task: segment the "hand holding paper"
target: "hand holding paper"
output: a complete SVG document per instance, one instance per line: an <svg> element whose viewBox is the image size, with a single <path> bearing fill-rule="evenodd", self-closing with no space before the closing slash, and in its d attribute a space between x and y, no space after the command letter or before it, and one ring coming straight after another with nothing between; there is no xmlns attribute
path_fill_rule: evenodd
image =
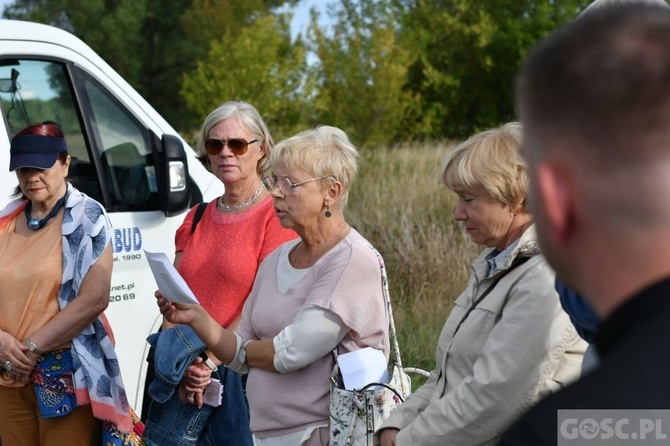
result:
<svg viewBox="0 0 670 446"><path fill-rule="evenodd" d="M176 302L190 304L199 304L198 300L164 253L152 253L145 250L145 254L161 295L172 302Z"/></svg>

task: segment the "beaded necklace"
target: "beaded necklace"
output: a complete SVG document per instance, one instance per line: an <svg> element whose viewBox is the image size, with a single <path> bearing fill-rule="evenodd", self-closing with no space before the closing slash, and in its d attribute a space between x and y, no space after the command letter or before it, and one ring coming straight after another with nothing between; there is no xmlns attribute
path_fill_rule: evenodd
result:
<svg viewBox="0 0 670 446"><path fill-rule="evenodd" d="M66 194L57 201L55 205L46 217L41 220L38 220L31 217L32 202L29 200L24 210L25 215L27 219L27 225L29 229L36 231L43 228L48 222L52 218L58 213L63 206L66 200L67 194Z"/></svg>

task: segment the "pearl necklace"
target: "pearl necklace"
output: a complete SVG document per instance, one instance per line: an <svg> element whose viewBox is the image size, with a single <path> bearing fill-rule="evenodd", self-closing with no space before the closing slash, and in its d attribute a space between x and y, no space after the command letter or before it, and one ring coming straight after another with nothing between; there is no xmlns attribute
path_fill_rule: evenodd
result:
<svg viewBox="0 0 670 446"><path fill-rule="evenodd" d="M265 186L261 183L260 187L256 190L255 194L243 202L236 205L226 205L223 201L224 196L222 195L217 202L217 209L222 212L232 212L243 208L249 205L256 200L261 193Z"/></svg>

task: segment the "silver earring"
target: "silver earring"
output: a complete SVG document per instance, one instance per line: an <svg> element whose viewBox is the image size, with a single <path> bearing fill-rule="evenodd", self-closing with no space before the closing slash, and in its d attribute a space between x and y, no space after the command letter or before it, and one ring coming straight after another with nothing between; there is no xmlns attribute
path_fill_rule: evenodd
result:
<svg viewBox="0 0 670 446"><path fill-rule="evenodd" d="M330 207L327 203L326 205L326 209L327 208L325 212L325 216L326 218L330 218L332 215L331 210L330 212Z"/></svg>

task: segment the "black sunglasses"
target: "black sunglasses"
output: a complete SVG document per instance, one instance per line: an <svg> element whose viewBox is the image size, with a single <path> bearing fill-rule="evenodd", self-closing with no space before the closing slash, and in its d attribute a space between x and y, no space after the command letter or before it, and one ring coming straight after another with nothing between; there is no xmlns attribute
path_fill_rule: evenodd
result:
<svg viewBox="0 0 670 446"><path fill-rule="evenodd" d="M233 138L226 141L218 139L207 139L204 144L206 150L209 155L215 156L221 153L226 144L233 154L238 155L242 155L247 152L249 144L250 144L260 141L257 139L247 142L246 140L239 138Z"/></svg>

